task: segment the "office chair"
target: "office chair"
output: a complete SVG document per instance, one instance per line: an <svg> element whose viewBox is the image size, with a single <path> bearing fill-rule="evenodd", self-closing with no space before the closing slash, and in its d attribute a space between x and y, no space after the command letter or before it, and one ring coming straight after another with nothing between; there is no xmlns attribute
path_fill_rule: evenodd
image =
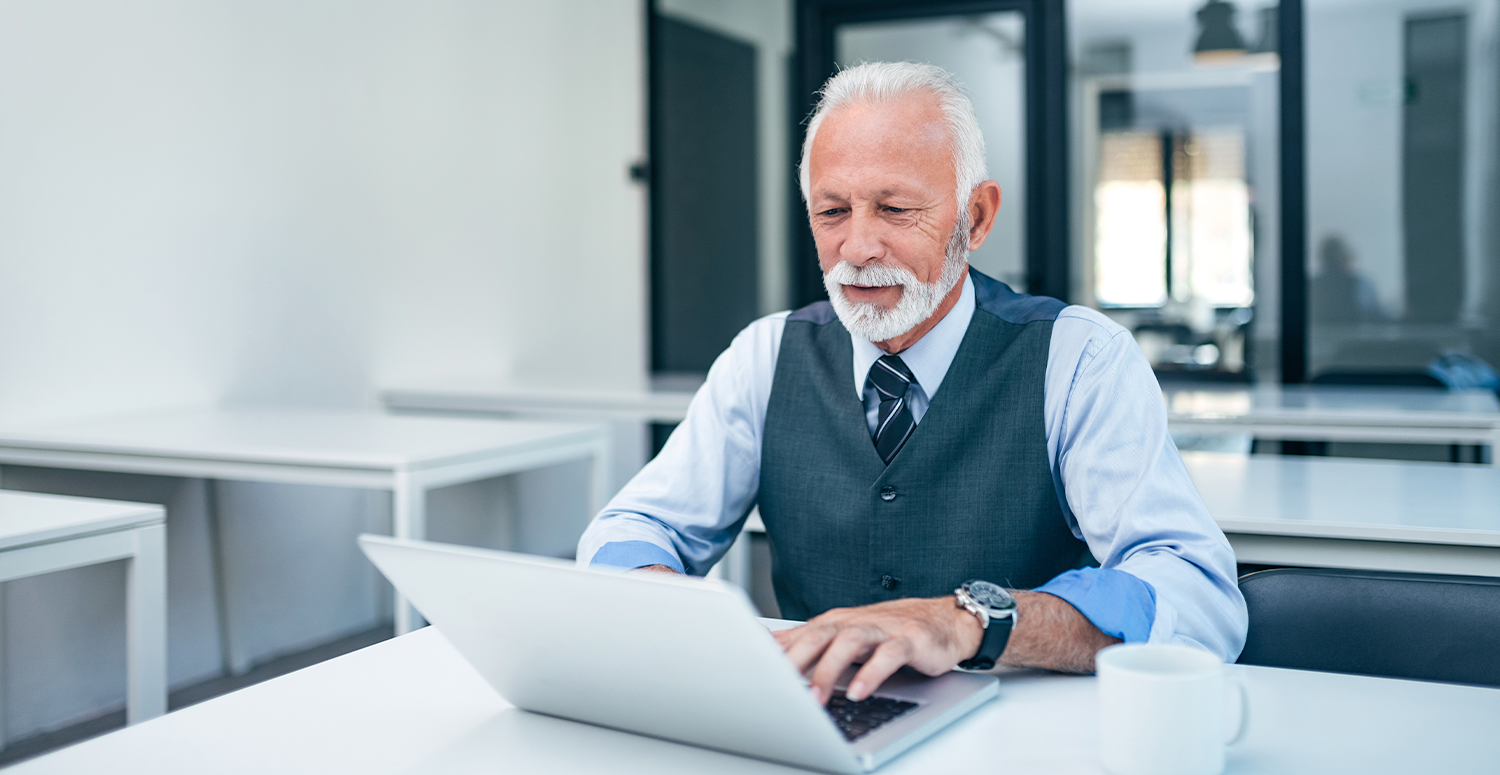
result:
<svg viewBox="0 0 1500 775"><path fill-rule="evenodd" d="M1420 371L1367 371L1334 369L1319 373L1310 380L1310 384L1321 385L1431 388L1435 390L1447 390L1448 386L1432 373ZM1311 455L1327 455L1326 442L1303 442ZM1455 463L1463 462L1462 445L1452 444L1449 448L1449 461ZM1473 460L1478 463L1482 458L1479 445L1474 445Z"/></svg>
<svg viewBox="0 0 1500 775"><path fill-rule="evenodd" d="M1414 387L1445 389L1448 388L1441 380L1429 373L1418 371L1376 371L1330 370L1319 373L1310 380L1310 384L1350 386Z"/></svg>
<svg viewBox="0 0 1500 775"><path fill-rule="evenodd" d="M1250 573L1238 580L1249 610L1248 640L1237 662L1246 664L1495 686L1500 687L1500 578L1343 570L1281 568Z"/></svg>

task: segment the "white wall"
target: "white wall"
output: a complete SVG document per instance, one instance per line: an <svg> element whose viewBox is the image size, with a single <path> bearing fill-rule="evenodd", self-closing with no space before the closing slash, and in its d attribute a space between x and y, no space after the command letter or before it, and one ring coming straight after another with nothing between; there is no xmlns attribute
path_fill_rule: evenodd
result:
<svg viewBox="0 0 1500 775"><path fill-rule="evenodd" d="M579 384L639 386L646 380L644 193L627 181L626 166L643 155L642 10L638 2L248 0L14 0L0 5L0 423L12 425L188 404L264 404L372 408L378 384L445 373L488 372ZM218 494L232 553L230 592L241 595L262 656L372 624L380 609L351 540L373 520L368 497L350 491L234 484ZM118 567L12 583L6 593L7 734L13 738L96 714L123 703L123 652L119 643ZM171 505L172 679L179 685L215 672L217 640L201 525L206 500L199 485L139 477L71 476L7 469L6 485L96 492L128 490ZM478 509L514 502L522 485L447 499Z"/></svg>

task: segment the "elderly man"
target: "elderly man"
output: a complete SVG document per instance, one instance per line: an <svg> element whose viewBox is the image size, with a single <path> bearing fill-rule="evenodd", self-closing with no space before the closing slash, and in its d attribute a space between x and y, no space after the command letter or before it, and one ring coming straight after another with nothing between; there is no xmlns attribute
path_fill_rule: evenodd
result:
<svg viewBox="0 0 1500 775"><path fill-rule="evenodd" d="M1001 202L999 184L986 179L983 140L970 104L950 75L930 65L875 63L844 70L827 83L811 121L802 157L801 183L830 301L764 318L746 328L718 360L665 449L611 501L580 540L579 563L702 574L722 556L757 502L772 545L774 587L783 617L810 621L776 636L822 702L851 663L864 662L847 687L849 699L862 699L904 664L929 674L1002 663L1088 673L1098 650L1119 640L1187 643L1233 660L1244 643L1246 621L1232 551L1203 505L1167 432L1164 407L1154 375L1127 331L1092 310L1020 293L967 267L967 254L986 240Z"/></svg>

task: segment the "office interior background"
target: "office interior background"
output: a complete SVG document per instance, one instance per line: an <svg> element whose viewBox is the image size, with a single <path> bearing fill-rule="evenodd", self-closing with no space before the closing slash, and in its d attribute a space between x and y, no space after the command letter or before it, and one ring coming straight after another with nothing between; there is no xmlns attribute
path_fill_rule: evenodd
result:
<svg viewBox="0 0 1500 775"><path fill-rule="evenodd" d="M1498 0L1093 0L949 3L936 15L917 2L801 0L302 2L14 0L0 5L0 424L14 426L198 405L378 409L381 387L439 375L490 374L538 386L621 388L694 384L737 330L757 316L815 300L821 293L793 172L811 89L833 65L886 58L929 61L953 70L972 90L988 143L990 172L1006 193L996 232L972 265L1017 287L1096 307L1131 329L1163 381L1296 383L1360 373L1492 388L1500 347L1500 10ZM215 595L230 595L259 662L390 625L389 591L356 549L355 534L390 530L389 497L362 491L4 466L5 488L166 503L169 511L169 681L177 689L222 675ZM7 583L1 598L4 738L15 742L98 718L124 707L123 569L117 562ZM434 492L429 538L567 557L589 517L583 463ZM643 464L671 428L615 422L615 488ZM205 515L212 501L224 530L223 588L217 590Z"/></svg>

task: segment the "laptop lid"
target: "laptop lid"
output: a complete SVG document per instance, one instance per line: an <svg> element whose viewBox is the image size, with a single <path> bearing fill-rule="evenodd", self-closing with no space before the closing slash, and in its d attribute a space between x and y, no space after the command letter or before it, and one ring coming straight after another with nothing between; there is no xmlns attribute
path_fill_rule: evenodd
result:
<svg viewBox="0 0 1500 775"><path fill-rule="evenodd" d="M825 711L811 698L804 683L767 629L757 621L755 609L739 588L705 579L576 568L569 562L519 554L366 535L358 539L365 554L508 702L527 710L726 751L840 773L859 773L866 768Z"/></svg>

